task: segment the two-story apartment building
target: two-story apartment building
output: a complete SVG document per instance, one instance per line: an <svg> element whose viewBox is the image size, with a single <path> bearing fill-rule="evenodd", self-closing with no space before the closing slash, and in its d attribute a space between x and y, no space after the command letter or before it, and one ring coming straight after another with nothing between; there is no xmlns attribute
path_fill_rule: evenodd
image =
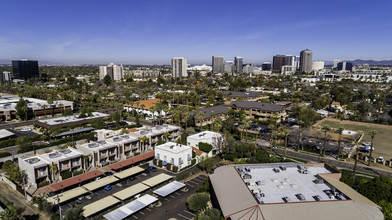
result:
<svg viewBox="0 0 392 220"><path fill-rule="evenodd" d="M148 138L148 148L147 150L151 149L151 150L155 148L157 143L159 139L167 141L173 141L177 140L180 134L180 127L172 125L164 124L162 125L158 125L153 128L146 129L142 129L136 132L132 133L129 134L132 135L139 135L140 137L144 137L144 136Z"/></svg>
<svg viewBox="0 0 392 220"><path fill-rule="evenodd" d="M276 119L278 123L284 120L287 114L283 106L269 103L256 102L250 101L234 101L236 102L232 102L230 106L233 110L238 111L243 110L246 114L248 117L258 119L262 121L268 120L271 119Z"/></svg>
<svg viewBox="0 0 392 220"><path fill-rule="evenodd" d="M215 119L219 118L221 119L225 119L230 109L229 107L222 105L218 105L216 106L205 108L199 109L192 113L196 114L195 115L195 122L196 126L205 126L213 123ZM203 120L200 120L200 115L204 116L203 117Z"/></svg>
<svg viewBox="0 0 392 220"><path fill-rule="evenodd" d="M121 135L106 139L107 141L108 142L117 145L119 152L119 153L121 160L130 158L131 157L135 156L136 153L140 153L142 152L140 148L140 141L136 135L132 135L124 134L125 135Z"/></svg>
<svg viewBox="0 0 392 220"><path fill-rule="evenodd" d="M25 159L20 158L18 162L20 170L24 170L28 177L27 183L36 188L38 184L44 181L55 181L61 178L61 173L69 171L79 170L83 168L83 164L82 153L75 149L71 148L56 150L45 154L33 156Z"/></svg>
<svg viewBox="0 0 392 220"><path fill-rule="evenodd" d="M118 145L114 143L104 140L99 140L99 141L88 143L81 145L77 146L77 149L84 153L86 155L90 155L90 161L92 161L91 165L94 167L103 166L111 162L118 161L120 158Z"/></svg>
<svg viewBox="0 0 392 220"><path fill-rule="evenodd" d="M208 131L204 131L187 137L187 146L194 147L198 149L199 149L199 143L201 142L210 144L218 153L221 148L222 148L224 144L224 140L221 134L216 132ZM209 155L210 156L213 154Z"/></svg>
<svg viewBox="0 0 392 220"><path fill-rule="evenodd" d="M233 101L241 100L244 101L256 101L262 99L268 99L269 97L269 96L265 94L260 92L250 91L245 92L229 91L222 91L223 95L227 98L224 100L226 100L225 104L230 104L232 100Z"/></svg>
<svg viewBox="0 0 392 220"><path fill-rule="evenodd" d="M160 145L156 146L155 151L155 158L163 161L164 162L169 163L176 166L180 169L187 166L191 164L192 156L192 149L191 147L172 142L167 142L167 143Z"/></svg>

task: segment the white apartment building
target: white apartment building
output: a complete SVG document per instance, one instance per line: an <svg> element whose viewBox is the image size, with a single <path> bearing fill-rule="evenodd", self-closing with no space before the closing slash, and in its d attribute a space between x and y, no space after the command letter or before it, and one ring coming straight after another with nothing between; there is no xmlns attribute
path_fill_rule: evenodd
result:
<svg viewBox="0 0 392 220"><path fill-rule="evenodd" d="M115 63L110 63L109 65L105 66L99 66L100 74L100 80L104 79L105 76L108 75L110 76L112 80L119 81L123 79L124 73L123 75L124 70L122 65L118 66L113 64Z"/></svg>
<svg viewBox="0 0 392 220"><path fill-rule="evenodd" d="M188 76L187 71L187 60L183 57L175 57L171 60L172 66L172 76L175 77L186 77Z"/></svg>
<svg viewBox="0 0 392 220"><path fill-rule="evenodd" d="M38 188L37 184L46 180L49 181L61 180L61 173L69 171L79 170L83 168L83 162L82 153L75 149L71 148L66 148L68 149L55 150L49 153L34 156L24 159L20 158L18 163L20 170L24 170L28 177L27 183L31 186ZM57 168L57 172L51 172L50 167L55 165Z"/></svg>
<svg viewBox="0 0 392 220"><path fill-rule="evenodd" d="M200 142L207 143L212 145L213 149L217 150L217 153L223 147L224 141L224 140L221 134L216 132L208 131L204 131L187 137L187 146L192 147L199 149L199 144ZM209 156L213 155L211 154L209 153Z"/></svg>
<svg viewBox="0 0 392 220"><path fill-rule="evenodd" d="M134 135L138 135L141 137L147 137L149 141L148 140L149 145L148 148L152 150L156 145L159 139L166 141L173 141L177 140L180 134L180 127L172 125L165 124L161 125L158 125L153 128L146 129L142 129L136 132L130 134ZM167 134L167 140L165 136L165 134L166 132Z"/></svg>
<svg viewBox="0 0 392 220"><path fill-rule="evenodd" d="M178 168L180 169L187 166L191 164L192 156L192 149L191 147L172 142L171 142L166 143L161 145L158 145L155 149L155 158L174 165L179 167Z"/></svg>
<svg viewBox="0 0 392 220"><path fill-rule="evenodd" d="M118 161L120 158L119 152L118 145L113 143L106 140L99 140L99 141L88 143L81 145L77 146L77 149L82 152L86 155L90 155L89 161L91 161L91 166L96 167L103 166L109 163L110 162Z"/></svg>
<svg viewBox="0 0 392 220"><path fill-rule="evenodd" d="M312 71L319 71L323 69L324 69L324 61L314 61L312 64Z"/></svg>
<svg viewBox="0 0 392 220"><path fill-rule="evenodd" d="M136 155L136 153L140 153L142 152L141 145L138 135L132 135L132 132L130 135L126 134L117 136L110 138L107 139L107 142L115 144L118 147L119 151L120 157L122 160L127 159Z"/></svg>

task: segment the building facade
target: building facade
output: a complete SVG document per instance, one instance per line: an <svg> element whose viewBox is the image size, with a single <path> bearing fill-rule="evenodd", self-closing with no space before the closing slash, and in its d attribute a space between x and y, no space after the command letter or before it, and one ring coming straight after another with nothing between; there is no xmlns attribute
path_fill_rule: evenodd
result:
<svg viewBox="0 0 392 220"><path fill-rule="evenodd" d="M312 51L311 51L307 49L300 52L300 71L307 73L310 73L312 70Z"/></svg>
<svg viewBox="0 0 392 220"><path fill-rule="evenodd" d="M183 57L176 57L171 60L172 68L172 76L175 77L186 77L188 76L187 71L187 60Z"/></svg>
<svg viewBox="0 0 392 220"><path fill-rule="evenodd" d="M223 56L213 56L212 59L212 72L213 74L222 73L224 72L224 60Z"/></svg>
<svg viewBox="0 0 392 220"><path fill-rule="evenodd" d="M99 66L100 74L100 80L105 79L103 78L107 75L109 75L112 80L118 81L122 80L124 76L123 71L124 73L123 67L122 65L118 66L113 63L108 64L110 65L104 66Z"/></svg>
<svg viewBox="0 0 392 220"><path fill-rule="evenodd" d="M236 101L231 103L231 108L236 111L238 111L243 110L246 114L248 117L258 119L262 121L273 119L274 119L279 123L285 119L287 115L285 110L283 106L278 105L274 104L258 102L250 101Z"/></svg>
<svg viewBox="0 0 392 220"><path fill-rule="evenodd" d="M286 56L282 55L275 55L273 58L273 71L276 72L281 72L283 66L286 65Z"/></svg>
<svg viewBox="0 0 392 220"><path fill-rule="evenodd" d="M224 145L224 140L221 134L216 132L208 131L204 131L187 137L187 146L192 147L199 149L199 144L200 142L207 143L211 145L212 145L213 149L217 150L217 153Z"/></svg>
<svg viewBox="0 0 392 220"><path fill-rule="evenodd" d="M191 147L172 142L167 142L167 143L160 145L158 145L155 149L155 158L163 161L163 164L168 163L169 163L176 166L180 169L187 166L191 164L192 156L192 149Z"/></svg>
<svg viewBox="0 0 392 220"><path fill-rule="evenodd" d="M16 79L28 80L28 79L39 76L39 72L38 61L29 60L25 59L21 59L23 60L16 60L12 61L13 77Z"/></svg>
<svg viewBox="0 0 392 220"><path fill-rule="evenodd" d="M224 64L224 72L229 74L233 74L234 70L234 61L225 61Z"/></svg>
<svg viewBox="0 0 392 220"><path fill-rule="evenodd" d="M234 58L234 66L235 70L234 70L236 74L242 74L243 70L243 59L242 57L238 57L238 56Z"/></svg>
<svg viewBox="0 0 392 220"><path fill-rule="evenodd" d="M312 71L319 71L323 69L324 69L324 61L314 61L312 64Z"/></svg>

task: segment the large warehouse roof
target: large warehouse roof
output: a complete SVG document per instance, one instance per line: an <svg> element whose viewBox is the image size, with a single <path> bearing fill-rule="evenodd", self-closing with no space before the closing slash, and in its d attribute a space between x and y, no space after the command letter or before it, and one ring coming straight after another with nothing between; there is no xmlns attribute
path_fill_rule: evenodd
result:
<svg viewBox="0 0 392 220"><path fill-rule="evenodd" d="M214 193L225 218L236 219L319 219L355 219L372 220L383 219L383 215L378 206L346 185L338 180L339 176L338 173L329 173L329 170L325 169L323 164L313 164L309 165L297 164L260 164L258 165L238 165L219 167L210 178L213 187ZM279 169L279 171L273 172L269 172L274 169ZM289 169L299 169L293 172ZM290 185L296 185L294 188Z"/></svg>

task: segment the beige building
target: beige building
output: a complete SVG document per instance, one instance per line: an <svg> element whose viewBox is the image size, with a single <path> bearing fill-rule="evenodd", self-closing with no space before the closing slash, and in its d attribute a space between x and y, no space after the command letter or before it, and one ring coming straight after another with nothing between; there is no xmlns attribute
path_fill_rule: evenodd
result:
<svg viewBox="0 0 392 220"><path fill-rule="evenodd" d="M257 119L263 121L271 119L276 119L278 123L282 121L286 118L286 111L284 107L283 106L274 104L258 102L246 101L237 101L231 103L231 108L236 111L240 111L243 110L246 114L249 117Z"/></svg>

